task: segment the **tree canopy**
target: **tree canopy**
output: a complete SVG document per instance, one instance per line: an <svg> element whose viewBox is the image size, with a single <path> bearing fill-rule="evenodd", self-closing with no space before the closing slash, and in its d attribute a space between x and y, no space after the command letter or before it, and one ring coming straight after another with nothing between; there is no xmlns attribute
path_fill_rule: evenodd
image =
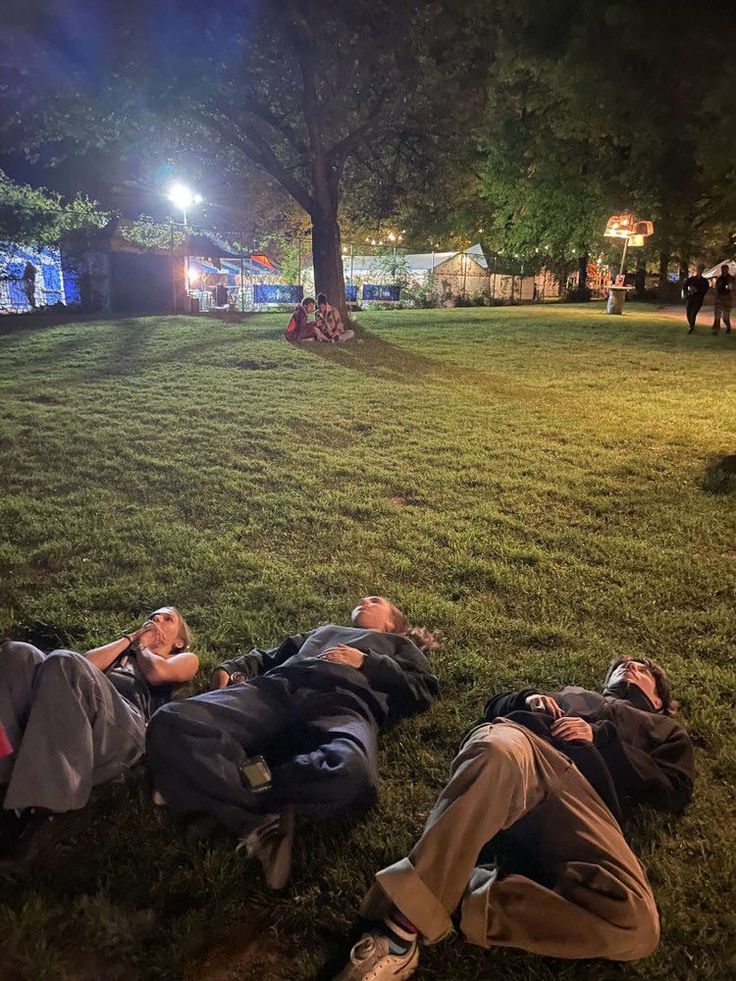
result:
<svg viewBox="0 0 736 981"><path fill-rule="evenodd" d="M235 176L253 162L274 178L310 217L316 284L342 305L344 291L338 211L344 188L379 170L389 199L399 170L431 159L434 146L446 135L459 137L468 109L483 90L468 73L485 62L487 46L478 32L490 6L480 0L459 6L444 0L422 3L400 0L288 0L277 5L251 0L236 5L179 3L175 9L133 0L100 25L70 25L68 12L49 5L26 46L54 83L52 91L32 105L39 110L32 142L72 137L79 145L95 146L121 137L150 153L153 146L180 152L204 165ZM15 92L29 89L20 69L11 82ZM20 127L27 140L27 121Z"/></svg>
<svg viewBox="0 0 736 981"><path fill-rule="evenodd" d="M682 260L725 249L736 218L732 142L735 70L727 33L713 23L690 30L693 9L682 0L568 0L454 3L447 0L291 0L167 4L131 0L97 17L91 0L60 8L50 0L11 1L6 17L0 109L6 146L48 156L106 151L140 173L175 159L196 178L229 187L235 202L247 200L246 188L258 188L242 219L243 238L259 226L272 233L311 229L317 287L342 302L341 220L356 230L396 222L417 246L480 239L486 248L563 265L606 248L601 235L608 214L630 210L655 221L656 232L647 254ZM265 213L282 216L267 230ZM266 176L253 182L253 167Z"/></svg>
<svg viewBox="0 0 736 981"><path fill-rule="evenodd" d="M61 195L42 189L12 182L4 172L0 170L0 240L21 244L48 245L55 244L68 232L105 225L106 216L96 203L81 195L65 202Z"/></svg>

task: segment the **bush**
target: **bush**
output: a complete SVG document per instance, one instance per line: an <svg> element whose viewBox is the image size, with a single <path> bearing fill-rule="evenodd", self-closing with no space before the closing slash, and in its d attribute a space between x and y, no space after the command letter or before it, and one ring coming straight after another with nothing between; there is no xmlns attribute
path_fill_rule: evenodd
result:
<svg viewBox="0 0 736 981"><path fill-rule="evenodd" d="M427 309L439 306L440 302L437 292L435 278L430 271L424 278L424 282L420 284L408 283L402 291L402 298L415 307Z"/></svg>
<svg viewBox="0 0 736 981"><path fill-rule="evenodd" d="M565 295L565 302L575 303L584 302L590 302L592 298L592 290L587 287L581 289L577 288L570 290L566 290Z"/></svg>

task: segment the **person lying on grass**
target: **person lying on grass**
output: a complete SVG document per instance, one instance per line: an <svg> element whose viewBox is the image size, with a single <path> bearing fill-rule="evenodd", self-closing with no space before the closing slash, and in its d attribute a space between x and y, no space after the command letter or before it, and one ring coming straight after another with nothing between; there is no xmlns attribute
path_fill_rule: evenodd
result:
<svg viewBox="0 0 736 981"><path fill-rule="evenodd" d="M26 839L48 812L63 813L82 808L88 803L92 788L119 776L139 759L144 752L146 723L155 710L170 698L174 686L190 681L198 671L198 657L189 650L190 631L182 615L174 607L162 607L150 615L140 628L130 634L82 654L60 649L47 655L30 644L6 640L0 647L0 721L13 751L0 759L0 785L6 785L1 797L6 838Z"/></svg>
<svg viewBox="0 0 736 981"><path fill-rule="evenodd" d="M361 909L361 916L381 923L357 942L338 981L402 979L414 974L419 960L418 941L437 943L457 925L467 941L482 947L509 946L552 957L633 960L649 955L658 945L659 923L655 901L644 870L624 840L617 818L633 804L643 803L666 811L679 812L691 798L694 775L693 747L685 730L673 719L669 686L662 668L651 660L623 658L611 664L602 694L571 686L549 696L530 689L497 695L486 704L485 721L470 731L451 766L451 776L428 818L422 835L408 856L378 873ZM481 864L480 853L500 831L509 860L506 869Z"/></svg>
<svg viewBox="0 0 736 981"><path fill-rule="evenodd" d="M269 887L284 888L290 873L294 812L318 818L363 811L372 805L377 792L377 733L384 724L428 707L440 692L425 652L437 647L434 637L424 629L410 628L404 615L384 597L373 596L362 599L351 614L351 626L322 625L306 633L289 637L273 650L257 650L222 664L213 672L211 692L162 707L151 719L147 737L147 760L157 793L156 802L166 803L177 816L204 817L202 831L220 825L239 836L248 856L261 860Z"/></svg>

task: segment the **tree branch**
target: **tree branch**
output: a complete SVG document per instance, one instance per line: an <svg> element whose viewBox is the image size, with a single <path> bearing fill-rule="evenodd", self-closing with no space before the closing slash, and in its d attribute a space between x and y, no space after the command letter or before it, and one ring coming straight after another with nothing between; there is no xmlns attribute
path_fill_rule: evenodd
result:
<svg viewBox="0 0 736 981"><path fill-rule="evenodd" d="M385 87L379 94L373 106L369 111L368 117L364 122L336 144L328 152L328 156L332 164L341 168L357 143L367 137L378 121L379 114L389 94L389 90Z"/></svg>
<svg viewBox="0 0 736 981"><path fill-rule="evenodd" d="M265 105L256 99L251 92L243 106L244 111L251 114L273 128L277 132L284 138L297 153L302 154L306 153L306 147L295 129L287 123L285 119L281 118Z"/></svg>
<svg viewBox="0 0 736 981"><path fill-rule="evenodd" d="M223 142L237 147L253 161L273 177L297 202L306 211L311 214L314 209L314 200L308 189L301 184L282 163L262 136L253 128L245 135L229 119L221 119L206 113L198 113L201 123L215 132Z"/></svg>

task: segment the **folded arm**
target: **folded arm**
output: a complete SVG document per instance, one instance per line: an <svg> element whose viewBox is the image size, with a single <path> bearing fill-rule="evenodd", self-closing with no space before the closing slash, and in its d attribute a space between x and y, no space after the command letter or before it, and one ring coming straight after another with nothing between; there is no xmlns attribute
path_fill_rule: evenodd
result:
<svg viewBox="0 0 736 981"><path fill-rule="evenodd" d="M197 673L199 664L197 656L192 652L183 652L167 657L160 656L144 646L140 646L135 650L135 655L138 666L148 684L152 685L167 684L183 684L193 679Z"/></svg>
<svg viewBox="0 0 736 981"><path fill-rule="evenodd" d="M363 670L374 688L388 695L391 714L397 716L410 714L421 711L426 708L439 697L439 684L425 655L412 643L408 641L391 656L377 653L371 650L366 653L363 665Z"/></svg>
<svg viewBox="0 0 736 981"><path fill-rule="evenodd" d="M634 801L648 804L658 810L677 812L683 809L693 795L694 759L691 742L685 730L676 725L667 739L650 749L637 746L622 739L614 723L609 721L593 724L594 742L609 767L614 774L621 791Z"/></svg>

